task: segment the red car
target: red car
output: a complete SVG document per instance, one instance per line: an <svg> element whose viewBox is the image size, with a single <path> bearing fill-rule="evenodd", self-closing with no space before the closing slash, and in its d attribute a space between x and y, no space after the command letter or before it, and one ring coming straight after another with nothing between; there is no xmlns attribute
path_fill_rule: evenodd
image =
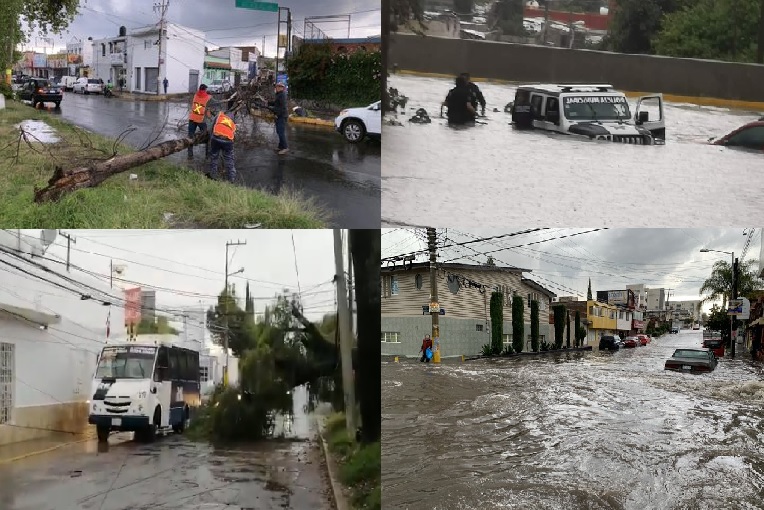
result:
<svg viewBox="0 0 764 510"><path fill-rule="evenodd" d="M636 348L640 343L639 339L636 337L627 337L623 342L625 348Z"/></svg>
<svg viewBox="0 0 764 510"><path fill-rule="evenodd" d="M712 141L712 144L733 147L742 147L762 151L764 152L764 116L757 121L751 122L716 140Z"/></svg>
<svg viewBox="0 0 764 510"><path fill-rule="evenodd" d="M644 334L640 334L636 336L639 340L642 346L646 346L649 342L650 344L650 337Z"/></svg>
<svg viewBox="0 0 764 510"><path fill-rule="evenodd" d="M702 346L704 348L706 348L713 352L716 357L719 358L723 357L725 352L725 346L724 342L720 339L709 338L704 340Z"/></svg>

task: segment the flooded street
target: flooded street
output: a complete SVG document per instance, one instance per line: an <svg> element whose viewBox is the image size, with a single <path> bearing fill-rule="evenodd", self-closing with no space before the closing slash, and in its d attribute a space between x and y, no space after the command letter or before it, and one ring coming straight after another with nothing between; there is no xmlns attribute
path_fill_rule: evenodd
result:
<svg viewBox="0 0 764 510"><path fill-rule="evenodd" d="M667 137L666 145L646 147L592 141L540 131L526 132L514 130L504 106L514 99L515 86L479 82L487 102L485 123L467 128L449 128L440 116L440 105L453 85L453 80L392 75L388 84L409 98L406 115L398 114L403 126L384 126L383 144L382 189L382 220L385 225L421 225L424 205L439 225L460 226L552 225L563 226L590 224L592 211L602 211L606 200L630 203L646 200L650 207L628 207L629 214L599 214L598 226L673 226L677 219L664 211L692 211L692 225L729 225L735 215L761 215L764 205L760 198L761 188L755 184L764 165L764 154L706 144L709 138L723 136L738 127L761 116L762 112L739 111L686 104L667 104L665 110ZM414 124L406 121L422 106L432 118L432 124ZM481 203L491 202L491 215L487 217ZM741 185L729 186L732 174Z"/></svg>
<svg viewBox="0 0 764 510"><path fill-rule="evenodd" d="M665 335L646 346L613 353L580 353L567 355L422 365L414 361L382 364L383 500L387 509L477 509L500 508L545 509L764 509L764 369L748 359L722 359L715 372L698 376L663 371L664 361L679 347L701 347L701 331L683 331L678 335Z"/></svg>

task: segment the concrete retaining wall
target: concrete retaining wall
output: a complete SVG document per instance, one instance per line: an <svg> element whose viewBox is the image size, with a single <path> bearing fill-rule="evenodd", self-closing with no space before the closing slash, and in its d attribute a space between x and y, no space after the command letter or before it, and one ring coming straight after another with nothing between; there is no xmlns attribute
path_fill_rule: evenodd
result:
<svg viewBox="0 0 764 510"><path fill-rule="evenodd" d="M390 38L388 64L392 66L397 64L398 69L428 73L455 75L461 72L470 72L472 77L521 82L570 82L609 83L619 89L630 91L651 92L694 97L703 97L764 103L764 65L736 63L642 55L633 55L586 50L575 50L538 46L398 34L392 34Z"/></svg>

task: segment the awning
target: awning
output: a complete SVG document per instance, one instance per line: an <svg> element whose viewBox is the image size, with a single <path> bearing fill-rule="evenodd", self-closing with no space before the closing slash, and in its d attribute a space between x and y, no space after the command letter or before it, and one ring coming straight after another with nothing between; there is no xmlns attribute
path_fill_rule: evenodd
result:
<svg viewBox="0 0 764 510"><path fill-rule="evenodd" d="M14 306L3 303L0 303L0 316L4 316L17 319L23 322L33 323L40 326L48 326L54 324L59 324L61 321L61 315L48 314L32 309Z"/></svg>

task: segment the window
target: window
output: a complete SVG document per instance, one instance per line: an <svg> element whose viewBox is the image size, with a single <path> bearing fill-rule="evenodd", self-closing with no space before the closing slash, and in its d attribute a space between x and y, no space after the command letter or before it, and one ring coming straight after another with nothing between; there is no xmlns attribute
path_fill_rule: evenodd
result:
<svg viewBox="0 0 764 510"><path fill-rule="evenodd" d="M208 371L208 367L206 366L200 366L199 369L200 377L200 381L203 382L208 382L209 378Z"/></svg>
<svg viewBox="0 0 764 510"><path fill-rule="evenodd" d="M543 96L536 94L531 94L531 114L534 119L543 119L542 110Z"/></svg>
<svg viewBox="0 0 764 510"><path fill-rule="evenodd" d="M483 330L483 325L481 324L476 324L476 331L478 332L482 332Z"/></svg>
<svg viewBox="0 0 764 510"><path fill-rule="evenodd" d="M753 126L737 133L728 139L726 145L736 146L740 146L758 149L764 148L764 126Z"/></svg>
<svg viewBox="0 0 764 510"><path fill-rule="evenodd" d="M453 294L457 294L460 289L461 285L457 276L453 275L447 275L447 285L449 289Z"/></svg>
<svg viewBox="0 0 764 510"><path fill-rule="evenodd" d="M387 288L384 295L386 297L394 296L399 294L399 290L398 281L396 276L391 275L385 279L387 283Z"/></svg>
<svg viewBox="0 0 764 510"><path fill-rule="evenodd" d="M105 44L102 43L101 45L102 47L102 56L105 56L106 54L106 48Z"/></svg>
<svg viewBox="0 0 764 510"><path fill-rule="evenodd" d="M399 333L397 332L382 332L381 341L383 343L400 343Z"/></svg>
<svg viewBox="0 0 764 510"><path fill-rule="evenodd" d="M144 40L144 49L150 49L152 45L150 41L148 40Z"/></svg>
<svg viewBox="0 0 764 510"><path fill-rule="evenodd" d="M11 420L11 415L13 407L14 371L15 366L14 351L14 344L6 343L0 343L0 424L9 423Z"/></svg>
<svg viewBox="0 0 764 510"><path fill-rule="evenodd" d="M421 273L415 276L415 284L417 289L420 290L422 289L423 282L423 278Z"/></svg>
<svg viewBox="0 0 764 510"><path fill-rule="evenodd" d="M512 335L510 334L503 334L503 343L505 346L512 343Z"/></svg>

